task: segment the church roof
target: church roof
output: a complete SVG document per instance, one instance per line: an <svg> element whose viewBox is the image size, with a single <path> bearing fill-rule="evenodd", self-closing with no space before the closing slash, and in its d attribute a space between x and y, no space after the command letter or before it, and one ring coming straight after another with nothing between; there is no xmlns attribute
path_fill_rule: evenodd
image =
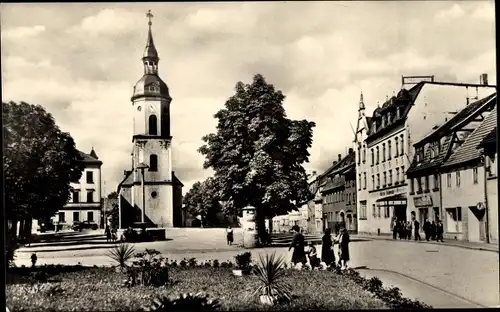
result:
<svg viewBox="0 0 500 312"><path fill-rule="evenodd" d="M152 97L159 97L170 98L169 89L165 82L163 82L161 78L156 74L144 74L139 80L134 87L134 91L133 93L132 100L139 97L151 96Z"/></svg>
<svg viewBox="0 0 500 312"><path fill-rule="evenodd" d="M118 193L122 186L123 187L128 187L132 186L134 182L133 179L133 170L127 170L123 173L125 173L125 175L122 181L119 183L118 188ZM176 176L174 171L172 171L172 179L173 185L180 185L181 187L184 186L182 182Z"/></svg>

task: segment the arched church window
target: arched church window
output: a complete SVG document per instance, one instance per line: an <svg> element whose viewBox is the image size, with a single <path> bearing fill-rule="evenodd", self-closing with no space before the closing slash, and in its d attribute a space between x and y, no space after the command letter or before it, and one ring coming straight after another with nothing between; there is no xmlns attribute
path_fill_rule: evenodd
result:
<svg viewBox="0 0 500 312"><path fill-rule="evenodd" d="M150 115L149 118L149 135L157 135L157 117L154 115Z"/></svg>
<svg viewBox="0 0 500 312"><path fill-rule="evenodd" d="M149 171L157 171L158 169L158 159L157 155L153 154L149 156L151 157L150 158Z"/></svg>

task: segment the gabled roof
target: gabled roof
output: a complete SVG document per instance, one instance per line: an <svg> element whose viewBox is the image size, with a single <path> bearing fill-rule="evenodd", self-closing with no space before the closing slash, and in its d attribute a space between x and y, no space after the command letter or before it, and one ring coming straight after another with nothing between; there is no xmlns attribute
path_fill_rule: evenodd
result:
<svg viewBox="0 0 500 312"><path fill-rule="evenodd" d="M495 105L496 99L496 92L482 99L468 105L449 120L425 137L414 145L416 147L431 141L439 138L445 135L450 132L454 126L474 115L477 111L477 113L483 112L485 108L491 105Z"/></svg>
<svg viewBox="0 0 500 312"><path fill-rule="evenodd" d="M442 167L449 167L464 164L481 159L481 151L477 148L484 138L496 127L497 121L497 108L496 106L479 126L467 137L465 141L449 158Z"/></svg>
<svg viewBox="0 0 500 312"><path fill-rule="evenodd" d="M479 148L486 147L484 146L492 145L496 146L497 142L497 127L496 125L484 139L483 139L478 147Z"/></svg>
<svg viewBox="0 0 500 312"><path fill-rule="evenodd" d="M450 154L452 140L454 132L454 127L458 124L475 117L479 114L487 110L491 105L495 105L496 93L491 95L473 103L467 106L446 122L434 131L414 145L416 147L420 147L424 144L439 140L445 136L444 144L441 146L439 155L435 157L431 157L431 149L427 150L422 161L418 162L416 160L416 154L406 174L411 175L424 170L428 170L439 167L444 164Z"/></svg>
<svg viewBox="0 0 500 312"><path fill-rule="evenodd" d="M102 161L101 161L94 157L90 154L87 154L83 152L79 151L78 151L83 160L81 161L88 164L98 164L102 165ZM92 151L93 153L93 150ZM95 152L94 153L95 155Z"/></svg>

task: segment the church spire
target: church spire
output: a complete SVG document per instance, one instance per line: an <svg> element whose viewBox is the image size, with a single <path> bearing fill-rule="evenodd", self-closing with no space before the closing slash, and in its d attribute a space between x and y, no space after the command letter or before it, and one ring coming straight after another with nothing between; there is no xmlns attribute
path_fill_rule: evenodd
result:
<svg viewBox="0 0 500 312"><path fill-rule="evenodd" d="M365 106L363 98L363 93L361 92L360 96L359 107L359 111L363 111L365 108Z"/></svg>
<svg viewBox="0 0 500 312"><path fill-rule="evenodd" d="M146 15L149 20L148 23L149 28L148 31L148 36L146 46L142 60L144 65L145 74L158 74L158 64L159 60L158 53L154 44L151 27L152 25L152 18L154 17L150 9Z"/></svg>

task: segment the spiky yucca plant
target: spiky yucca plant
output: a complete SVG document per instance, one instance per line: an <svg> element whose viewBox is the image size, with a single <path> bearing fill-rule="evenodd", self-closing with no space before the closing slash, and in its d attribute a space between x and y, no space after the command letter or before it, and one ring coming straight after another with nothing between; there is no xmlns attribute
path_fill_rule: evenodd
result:
<svg viewBox="0 0 500 312"><path fill-rule="evenodd" d="M143 306L142 310L145 311L210 311L217 311L220 307L220 302L216 299L209 299L207 294L204 295L200 293L195 294L189 293L185 293L172 300L166 296L154 298L148 306Z"/></svg>
<svg viewBox="0 0 500 312"><path fill-rule="evenodd" d="M134 245L130 245L126 243L121 243L121 244L109 250L108 257L109 257L116 262L121 269L123 269L126 267L126 263L132 258L135 251Z"/></svg>
<svg viewBox="0 0 500 312"><path fill-rule="evenodd" d="M260 282L259 287L254 291L254 295L260 294L261 295L266 295L275 298L279 301L283 302L283 301L287 302L291 300L291 295L290 286L286 283L282 281L286 273L285 266L285 262L283 257L277 257L275 252L270 255L266 254L265 258L259 255L259 260L252 270Z"/></svg>

